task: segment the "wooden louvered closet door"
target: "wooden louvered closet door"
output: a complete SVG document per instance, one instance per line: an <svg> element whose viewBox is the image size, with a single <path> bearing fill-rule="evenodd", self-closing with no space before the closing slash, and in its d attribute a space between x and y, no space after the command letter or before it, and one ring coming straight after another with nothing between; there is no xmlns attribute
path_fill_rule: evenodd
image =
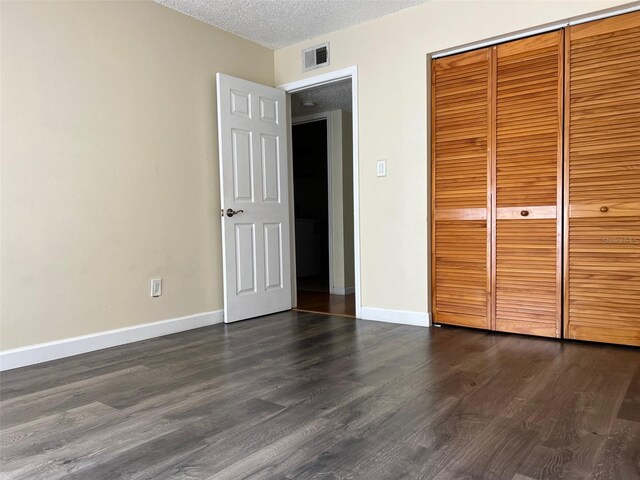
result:
<svg viewBox="0 0 640 480"><path fill-rule="evenodd" d="M562 242L562 168L563 32L558 31L503 44L496 46L496 135L495 140L496 230L494 252L495 330L555 337L561 336Z"/></svg>
<svg viewBox="0 0 640 480"><path fill-rule="evenodd" d="M565 240L565 270L567 277L565 307L565 336L569 338L640 346L640 12L573 26L568 28L565 55L566 88L565 129L565 187L568 191L568 207L565 213L568 230Z"/></svg>
<svg viewBox="0 0 640 480"><path fill-rule="evenodd" d="M489 181L490 161L489 142L491 126L490 118L491 108L489 101L491 85L490 71L491 49L483 49L432 61L432 68L432 209L432 288L433 310L437 322L490 329L490 236Z"/></svg>

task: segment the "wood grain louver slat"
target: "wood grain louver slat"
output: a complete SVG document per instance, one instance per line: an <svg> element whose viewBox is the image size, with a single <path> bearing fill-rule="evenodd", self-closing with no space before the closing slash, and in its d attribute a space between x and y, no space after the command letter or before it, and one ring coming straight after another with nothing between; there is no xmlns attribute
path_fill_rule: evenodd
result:
<svg viewBox="0 0 640 480"><path fill-rule="evenodd" d="M640 12L634 12L432 61L431 147L432 151L432 311L437 322L520 333L640 346Z"/></svg>
<svg viewBox="0 0 640 480"><path fill-rule="evenodd" d="M489 191L491 114L490 97L491 80L490 71L491 51L484 49L432 61L432 222L432 308L437 322L481 328L490 328L490 303L489 299L490 277L490 232Z"/></svg>
<svg viewBox="0 0 640 480"><path fill-rule="evenodd" d="M568 229L565 233L565 334L567 338L640 346L640 11L567 28L565 67L567 80L565 87L565 186L567 199L565 217Z"/></svg>
<svg viewBox="0 0 640 480"><path fill-rule="evenodd" d="M557 31L497 46L496 133L496 182L495 291L495 330L552 337L559 337L561 333L561 239L562 219L558 206L561 200L562 158L562 90L563 32ZM542 78L537 73L541 71L546 72Z"/></svg>

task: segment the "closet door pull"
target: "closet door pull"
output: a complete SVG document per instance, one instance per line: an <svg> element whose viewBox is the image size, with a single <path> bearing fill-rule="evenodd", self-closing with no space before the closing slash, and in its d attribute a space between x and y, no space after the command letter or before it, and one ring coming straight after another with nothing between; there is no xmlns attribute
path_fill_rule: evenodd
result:
<svg viewBox="0 0 640 480"><path fill-rule="evenodd" d="M601 207L600 208L600 212L604 213L608 212L609 208L607 206L603 206Z"/></svg>
<svg viewBox="0 0 640 480"><path fill-rule="evenodd" d="M529 211L527 210L523 210L520 212L521 216L526 217L529 215Z"/></svg>

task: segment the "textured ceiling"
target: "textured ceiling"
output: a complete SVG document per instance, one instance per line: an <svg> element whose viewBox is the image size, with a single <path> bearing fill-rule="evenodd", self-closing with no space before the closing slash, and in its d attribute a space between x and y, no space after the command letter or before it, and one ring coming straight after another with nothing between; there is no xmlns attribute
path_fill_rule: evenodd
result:
<svg viewBox="0 0 640 480"><path fill-rule="evenodd" d="M155 0L156 2L237 35L273 49L285 46L364 22L423 3L428 0Z"/></svg>
<svg viewBox="0 0 640 480"><path fill-rule="evenodd" d="M296 117L340 109L348 111L352 111L351 86L353 82L349 79L323 85L292 94L291 99L291 109L292 117ZM311 101L317 104L311 108L306 108L301 105L306 101Z"/></svg>

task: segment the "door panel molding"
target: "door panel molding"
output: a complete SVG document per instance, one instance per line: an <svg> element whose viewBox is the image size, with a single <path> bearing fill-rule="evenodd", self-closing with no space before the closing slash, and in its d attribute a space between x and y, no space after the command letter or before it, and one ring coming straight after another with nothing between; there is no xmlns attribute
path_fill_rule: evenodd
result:
<svg viewBox="0 0 640 480"><path fill-rule="evenodd" d="M532 206L522 205L524 206L512 207L505 207L497 208L497 220L510 219L533 220L536 219L556 219L559 210L559 206L552 206L548 205L544 206Z"/></svg>
<svg viewBox="0 0 640 480"><path fill-rule="evenodd" d="M484 208L463 208L459 209L455 208L441 208L436 211L435 216L435 220L487 220L488 216L488 209Z"/></svg>

